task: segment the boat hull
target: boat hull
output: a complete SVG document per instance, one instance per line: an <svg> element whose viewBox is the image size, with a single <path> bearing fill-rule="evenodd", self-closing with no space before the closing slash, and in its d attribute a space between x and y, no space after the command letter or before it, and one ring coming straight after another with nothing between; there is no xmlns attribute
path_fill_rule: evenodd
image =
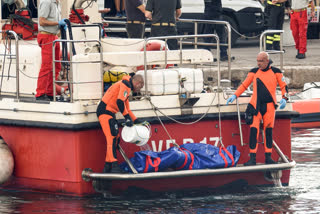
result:
<svg viewBox="0 0 320 214"><path fill-rule="evenodd" d="M309 128L320 127L320 99L309 99L307 100L300 100L293 102L292 106L293 110L298 112L300 113L299 117L295 118L292 119L292 127L297 128Z"/></svg>
<svg viewBox="0 0 320 214"><path fill-rule="evenodd" d="M14 175L10 182L1 187L8 188L24 188L32 190L67 194L82 195L92 194L96 192L91 182L85 182L82 178L82 171L86 168L90 168L95 172L101 172L104 165L106 146L104 134L96 123L87 127L64 129L56 129L54 124L48 125L48 128L40 128L33 125L27 126L0 125L0 134L13 152L15 161ZM116 180L109 182L109 192L118 193L136 188L159 192L203 188L218 188L239 181L247 185L273 185L272 181L266 179L263 172L202 176L196 176L196 170L194 175L183 178L166 178L150 180L130 181L122 181ZM216 113L193 125L184 125L167 121L163 117L163 121L173 140L180 145L184 143L206 143L219 146L219 122ZM221 138L224 146L235 145L241 154L238 164L242 164L249 159L248 152L249 126L242 124L244 146L241 146L238 122L233 116L226 116L221 119ZM275 119L274 139L284 154L291 160L291 148L290 115ZM155 121L150 121L152 126L152 135L148 144L153 151L162 151L172 146L172 142L161 125ZM129 158L141 149L135 145L121 141L121 145ZM257 163L264 163L264 151L263 144L258 144ZM284 170L281 179L282 185L289 185L290 170ZM271 156L275 160L279 160L279 155L274 151ZM119 152L118 155L119 163L124 161ZM190 117L183 117L185 122L190 121Z"/></svg>

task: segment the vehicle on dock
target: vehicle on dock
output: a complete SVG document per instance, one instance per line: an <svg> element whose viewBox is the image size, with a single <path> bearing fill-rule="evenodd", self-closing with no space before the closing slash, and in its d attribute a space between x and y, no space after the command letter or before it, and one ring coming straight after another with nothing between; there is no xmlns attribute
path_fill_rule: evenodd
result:
<svg viewBox="0 0 320 214"><path fill-rule="evenodd" d="M148 43L164 43L166 37L143 39L101 38L101 24L74 24L70 26L74 39L59 39L54 42L65 43L69 46L69 58L61 61L68 64L66 74L67 78L62 80L53 80L53 85L66 84L69 90L53 96L53 101L38 100L34 97L38 73L41 65L41 51L35 40L20 40L14 31L6 31L0 46L2 74L0 101L0 135L14 155L14 171L10 180L0 187L76 195L82 196L99 192L117 194L136 189L158 192L198 189L214 189L231 185L251 186L288 185L290 178L290 169L295 166L295 161L291 159L291 119L296 113L292 111L292 107L289 102L286 108L277 112L273 136L274 144L273 160L278 160L277 164L264 164L264 154L263 143L258 144L257 166L242 166L249 158L249 126L244 124L244 113L249 100L249 95L239 97L236 104L225 106L226 100L230 93L230 88L221 86L219 54L214 64L212 53L204 49L192 49L145 51ZM151 137L147 144L156 152L164 151L175 145L190 143L200 143L213 145L221 148L234 145L241 154L237 166L228 168L188 170L142 173L101 173L104 165L106 150L105 138L96 115L96 109L104 93L104 76L117 72L135 73L141 64L145 69L139 72L144 75L145 87L141 94L130 98L130 108L137 117L149 122L151 126ZM119 162L125 162L141 149L134 144L121 141L118 157ZM185 35L175 37L179 40L210 36L216 37L216 35ZM122 123L122 114L116 114L117 119ZM54 93L59 91L54 86ZM69 0L65 5L71 5Z"/></svg>
<svg viewBox="0 0 320 214"><path fill-rule="evenodd" d="M222 0L222 19L230 23L232 30L231 35L232 33L231 40L233 46L242 35L258 35L265 30L264 15L264 8L260 1L254 0ZM182 6L182 14L180 18L181 20L186 19L200 20L204 20L204 0L181 0ZM105 20L110 23L110 27L106 30L114 35L121 36L126 36L126 30L124 25L119 23L119 21L123 21L125 23L125 18L115 18L115 9L112 0L109 0L108 6L110 6L112 10L104 16ZM204 31L204 24L199 25L199 28L195 32L195 27L191 22L177 21L177 29L179 34L202 34ZM147 36L150 31L150 25L151 25L148 21L146 24L146 28Z"/></svg>

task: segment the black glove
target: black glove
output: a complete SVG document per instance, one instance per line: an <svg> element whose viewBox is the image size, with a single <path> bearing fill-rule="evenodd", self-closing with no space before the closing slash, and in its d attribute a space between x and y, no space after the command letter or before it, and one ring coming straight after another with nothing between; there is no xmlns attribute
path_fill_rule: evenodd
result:
<svg viewBox="0 0 320 214"><path fill-rule="evenodd" d="M137 118L134 122L134 124L140 124L144 122L142 120Z"/></svg>
<svg viewBox="0 0 320 214"><path fill-rule="evenodd" d="M128 114L124 116L125 120L125 125L129 127L132 127L133 126L133 122L129 114Z"/></svg>

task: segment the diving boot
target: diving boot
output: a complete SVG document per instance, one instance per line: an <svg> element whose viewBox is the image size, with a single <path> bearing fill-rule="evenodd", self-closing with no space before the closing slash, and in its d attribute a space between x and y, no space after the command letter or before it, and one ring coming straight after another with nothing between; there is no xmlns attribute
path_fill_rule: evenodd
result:
<svg viewBox="0 0 320 214"><path fill-rule="evenodd" d="M276 164L276 162L272 160L271 155L271 153L265 153L265 163L268 164Z"/></svg>
<svg viewBox="0 0 320 214"><path fill-rule="evenodd" d="M256 165L256 153L250 153L250 160L248 162L244 163L244 166L251 166Z"/></svg>
<svg viewBox="0 0 320 214"><path fill-rule="evenodd" d="M123 173L123 172L120 167L118 163L119 162L105 162L104 169L103 168L103 173Z"/></svg>

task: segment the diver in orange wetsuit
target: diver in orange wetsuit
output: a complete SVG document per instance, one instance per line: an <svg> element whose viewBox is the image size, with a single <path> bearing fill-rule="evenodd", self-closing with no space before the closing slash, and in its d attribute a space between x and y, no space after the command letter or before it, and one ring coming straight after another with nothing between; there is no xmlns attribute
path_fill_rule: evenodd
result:
<svg viewBox="0 0 320 214"><path fill-rule="evenodd" d="M120 168L117 161L116 152L117 146L119 142L119 136L118 123L115 117L115 114L120 111L124 117L126 126L131 127L138 120L135 116L131 111L129 107L129 101L128 99L131 91L135 92L139 92L144 85L144 81L142 75L135 75L132 77L128 76L124 76L122 80L112 85L106 92L98 106L97 111L97 115L103 131L106 137L107 145L106 155L105 160L105 165L102 173L121 172Z"/></svg>
<svg viewBox="0 0 320 214"><path fill-rule="evenodd" d="M287 94L288 93L287 86L284 80L284 77L280 69L271 66L268 53L264 52L260 52L257 56L257 62L258 68L254 68L248 73L247 77L238 88L234 94L227 101L227 105L238 97L253 83L253 93L246 111L246 121L250 126L250 137L249 141L250 153L250 160L244 164L245 166L256 165L257 140L259 135L259 131L260 121L263 120L263 129L265 136L264 144L265 152L265 164L275 164L271 157L273 141L272 136L272 130L274 126L275 115L275 111L277 107L276 92L277 83L279 85L281 90L282 96L280 103L280 109L285 108L288 99Z"/></svg>

